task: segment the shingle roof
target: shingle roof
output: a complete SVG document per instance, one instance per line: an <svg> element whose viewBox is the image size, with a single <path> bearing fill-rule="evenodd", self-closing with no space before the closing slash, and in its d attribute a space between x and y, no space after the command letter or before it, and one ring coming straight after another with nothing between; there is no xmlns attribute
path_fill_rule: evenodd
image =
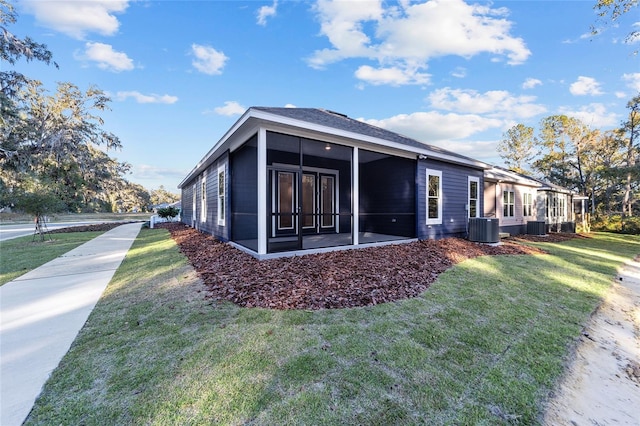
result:
<svg viewBox="0 0 640 426"><path fill-rule="evenodd" d="M479 161L472 158L431 145L419 141L385 129L380 128L358 120L349 117L343 114L328 110L315 108L294 108L272 107L251 107L250 109L261 111L284 117L303 121L336 129L355 133L388 141L404 145L411 148L423 150L426 149L436 153L459 158L466 162L470 161L479 163Z"/></svg>

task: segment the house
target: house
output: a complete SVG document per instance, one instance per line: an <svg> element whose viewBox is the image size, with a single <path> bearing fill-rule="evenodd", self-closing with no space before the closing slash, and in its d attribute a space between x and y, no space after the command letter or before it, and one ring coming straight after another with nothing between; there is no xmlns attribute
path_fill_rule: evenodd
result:
<svg viewBox="0 0 640 426"><path fill-rule="evenodd" d="M479 217L483 211L484 170L491 167L484 163L368 124L329 110L306 108L250 107L179 184L182 194L182 222L199 230L213 235L261 259L284 253L298 254L393 242L466 235L469 217Z"/></svg>
<svg viewBox="0 0 640 426"><path fill-rule="evenodd" d="M582 201L584 197L579 197L571 190L551 183L495 166L485 171L484 178L484 217L494 217L499 219L499 232L513 235L530 233L541 234L548 232L575 232L575 223L574 204Z"/></svg>

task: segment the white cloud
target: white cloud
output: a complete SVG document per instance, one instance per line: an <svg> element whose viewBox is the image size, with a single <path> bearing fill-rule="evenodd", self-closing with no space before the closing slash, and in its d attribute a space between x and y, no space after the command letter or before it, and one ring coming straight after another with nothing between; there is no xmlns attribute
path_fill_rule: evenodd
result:
<svg viewBox="0 0 640 426"><path fill-rule="evenodd" d="M128 71L134 69L133 61L123 52L116 52L110 44L87 42L85 45L85 51L79 55L75 55L76 59L85 60L96 62L98 67L102 69L115 72Z"/></svg>
<svg viewBox="0 0 640 426"><path fill-rule="evenodd" d="M467 72L466 68L462 67L455 67L457 68L453 71L451 73L452 76L458 78L465 78L467 74Z"/></svg>
<svg viewBox="0 0 640 426"><path fill-rule="evenodd" d="M217 75L221 74L228 58L223 52L218 51L212 47L196 44L192 44L191 48L191 52L195 57L191 64L199 71L209 75Z"/></svg>
<svg viewBox="0 0 640 426"><path fill-rule="evenodd" d="M274 1L272 6L263 6L258 10L257 15L257 22L259 25L266 26L267 18L274 16L276 16L277 10L277 0Z"/></svg>
<svg viewBox="0 0 640 426"><path fill-rule="evenodd" d="M582 121L583 123L592 128L601 128L614 127L619 124L620 118L617 114L607 111L605 106L600 103L593 103L580 107L577 111L568 107L561 107L559 113L576 118Z"/></svg>
<svg viewBox="0 0 640 426"><path fill-rule="evenodd" d="M579 76L577 81L571 84L569 89L571 94L578 96L589 95L599 95L603 94L600 88L600 83L593 78L584 76Z"/></svg>
<svg viewBox="0 0 640 426"><path fill-rule="evenodd" d="M450 113L444 114L433 111L428 112L417 112L409 114L402 114L382 120L369 119L369 120L360 119L361 121L402 134L428 144L433 144L439 141L445 141L465 138L479 132L494 128L503 128L503 120L488 118L475 114L462 114Z"/></svg>
<svg viewBox="0 0 640 426"><path fill-rule="evenodd" d="M538 79L532 78L527 78L523 84L522 87L524 89L532 89L536 87L537 86L542 85L542 81Z"/></svg>
<svg viewBox="0 0 640 426"><path fill-rule="evenodd" d="M116 93L116 99L119 101L123 101L129 98L133 98L136 102L144 104L149 103L172 104L178 101L178 97L169 95L160 95L154 94L146 95L141 93L137 91L121 91Z"/></svg>
<svg viewBox="0 0 640 426"><path fill-rule="evenodd" d="M240 115L245 112L246 108L239 103L235 101L226 101L222 107L217 107L213 109L214 113L219 115L228 116Z"/></svg>
<svg viewBox="0 0 640 426"><path fill-rule="evenodd" d="M81 39L88 33L94 32L102 35L109 36L117 32L120 24L115 14L122 13L127 9L129 0L86 0L82 1L62 0L56 1L24 0L23 4L27 12L33 14L39 24L63 33L75 38Z"/></svg>
<svg viewBox="0 0 640 426"><path fill-rule="evenodd" d="M529 118L546 112L547 110L544 106L534 103L537 97L531 96L514 96L507 91L488 91L484 93L480 93L474 90L452 89L447 87L433 91L428 97L432 107L448 111L476 114L484 114L490 117L503 119L510 118Z"/></svg>
<svg viewBox="0 0 640 426"><path fill-rule="evenodd" d="M349 58L359 58L377 61L379 70L399 70L396 80L384 78L371 80L379 84L385 81L389 84L422 84L426 75L422 73L431 58L453 55L469 58L481 53L488 53L500 58L505 58L509 64L519 64L525 61L531 53L522 39L511 36L511 22L505 19L506 9L502 8L495 9L477 4L470 5L461 0L432 0L420 3L401 2L399 6L388 6L380 0L361 2L357 1L319 0L315 8L321 23L321 34L327 37L332 47L316 51L308 61L309 65L315 68L322 68L332 63ZM374 68L361 66L359 75L369 76ZM414 72L417 77L407 77Z"/></svg>
<svg viewBox="0 0 640 426"><path fill-rule="evenodd" d="M362 81L367 82L373 85L384 85L386 84L394 86L409 84L428 84L430 79L430 75L425 73L420 73L415 70L402 69L397 67L381 68L375 69L372 67L367 65L363 65L355 71L355 76Z"/></svg>
<svg viewBox="0 0 640 426"><path fill-rule="evenodd" d="M619 99L626 98L627 96L628 95L624 92L620 91L616 91L614 95Z"/></svg>
<svg viewBox="0 0 640 426"><path fill-rule="evenodd" d="M293 104L287 103L289 104L287 104L283 107L288 108L297 108L297 106Z"/></svg>
<svg viewBox="0 0 640 426"><path fill-rule="evenodd" d="M631 73L629 74L623 74L622 79L622 80L626 82L628 87L636 91L640 92L640 73Z"/></svg>

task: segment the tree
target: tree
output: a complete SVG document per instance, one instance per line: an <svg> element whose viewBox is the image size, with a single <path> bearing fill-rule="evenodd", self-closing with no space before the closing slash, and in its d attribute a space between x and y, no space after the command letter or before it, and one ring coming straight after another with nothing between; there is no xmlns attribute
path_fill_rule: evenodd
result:
<svg viewBox="0 0 640 426"><path fill-rule="evenodd" d="M16 23L17 17L13 5L5 0L0 0L0 60L13 65L19 60L24 59L27 61L37 60L48 64L52 64L58 69L58 65L52 60L52 54L47 48L45 44L36 43L30 37L20 38L16 36L8 30L8 25ZM24 75L15 71L4 71L0 69L0 125L5 126L13 119L17 119L17 112L13 99L16 95L21 87L31 81Z"/></svg>
<svg viewBox="0 0 640 426"><path fill-rule="evenodd" d="M593 8L597 11L598 19L598 23L605 27L615 25L620 18L634 8L638 6L640 0L597 0L596 4ZM632 29L625 39L626 44L631 44L640 39L640 31ZM591 28L592 34L596 35L602 31L593 24ZM637 55L637 50L633 52Z"/></svg>
<svg viewBox="0 0 640 426"><path fill-rule="evenodd" d="M16 196L15 203L15 208L33 216L34 216L35 229L34 238L36 233L40 236L40 240L44 242L45 236L44 228L46 223L45 217L47 214L59 212L64 210L64 205L55 194L43 187L35 187L27 192L23 192Z"/></svg>
<svg viewBox="0 0 640 426"><path fill-rule="evenodd" d="M165 189L162 184L157 190L150 190L151 204L153 205L157 205L165 203L174 203L180 200L180 196L176 194L170 192Z"/></svg>
<svg viewBox="0 0 640 426"><path fill-rule="evenodd" d="M584 164L585 159L589 154L589 150L595 137L595 133L579 120L575 118L562 115L545 117L541 122L539 141L542 148L542 156L534 163L534 167L552 183L575 190L583 194L587 193Z"/></svg>
<svg viewBox="0 0 640 426"><path fill-rule="evenodd" d="M640 178L640 170L638 170L640 164L637 159L640 152L638 148L638 140L640 137L640 94L639 94L627 103L629 111L628 119L623 123L619 133L624 134L625 164L625 186L623 203L622 207L623 215L633 216L633 197L634 185L637 186Z"/></svg>
<svg viewBox="0 0 640 426"><path fill-rule="evenodd" d="M509 129L503 136L503 140L498 144L498 151L501 157L505 160L505 164L511 169L519 173L527 173L529 165L535 156L535 152L536 140L534 136L534 128L519 124Z"/></svg>
<svg viewBox="0 0 640 426"><path fill-rule="evenodd" d="M3 128L0 155L0 177L5 193L15 191L20 184L21 176L29 175L36 179L47 179L54 185L59 196L72 210L80 210L87 197L102 196L101 202L108 204L108 198L104 193L118 186L115 182L122 179L121 175L130 169L128 165L111 159L99 146L103 146L108 150L120 148L121 144L116 136L101 129L104 121L97 113L107 110L110 99L99 89L91 87L84 92L71 83L59 83L55 95L49 95L39 82L31 81L15 97L20 106L22 118Z"/></svg>

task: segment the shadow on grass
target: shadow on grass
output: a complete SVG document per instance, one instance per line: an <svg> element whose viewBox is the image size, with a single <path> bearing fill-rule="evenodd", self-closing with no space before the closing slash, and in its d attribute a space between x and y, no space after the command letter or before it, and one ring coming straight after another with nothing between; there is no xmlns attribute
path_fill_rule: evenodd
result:
<svg viewBox="0 0 640 426"><path fill-rule="evenodd" d="M550 251L550 255L483 257L466 261L447 271L420 297L371 307L318 311L276 311L240 308L227 302L211 302L205 298L206 291L164 230L143 230L74 345L50 379L26 424L485 424L537 423L547 396L562 371L568 351L583 325L608 287L620 261L640 252L640 240L605 235L558 244L534 244Z"/></svg>

